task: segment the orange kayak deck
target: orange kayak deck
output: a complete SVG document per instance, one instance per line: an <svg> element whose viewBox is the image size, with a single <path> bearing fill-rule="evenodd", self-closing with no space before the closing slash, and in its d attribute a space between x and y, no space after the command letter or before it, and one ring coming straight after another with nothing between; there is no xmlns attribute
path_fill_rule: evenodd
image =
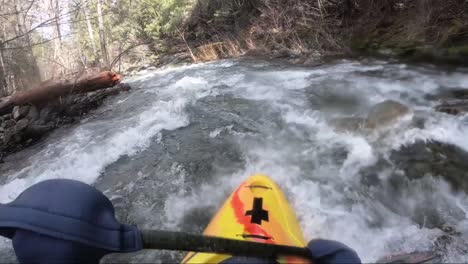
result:
<svg viewBox="0 0 468 264"><path fill-rule="evenodd" d="M285 196L277 184L268 177L259 173L250 177L239 186L230 196L212 219L204 232L205 235L215 236L248 241L302 247L306 247L306 242L304 238L295 214ZM219 263L231 257L230 255L189 252L181 263ZM276 260L280 263L309 263L309 261L304 259L292 256L281 256Z"/></svg>

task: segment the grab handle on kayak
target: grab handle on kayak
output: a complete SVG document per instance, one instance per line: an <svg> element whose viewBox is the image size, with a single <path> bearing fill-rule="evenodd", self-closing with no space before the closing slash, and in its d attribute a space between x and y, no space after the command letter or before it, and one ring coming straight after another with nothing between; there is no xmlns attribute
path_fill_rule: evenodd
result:
<svg viewBox="0 0 468 264"><path fill-rule="evenodd" d="M269 258L275 258L279 256L295 256L312 259L311 251L305 248L290 246L261 243L223 238L219 237L198 235L181 232L177 232L156 230L141 230L143 245L143 249L157 249L213 253L252 257Z"/></svg>

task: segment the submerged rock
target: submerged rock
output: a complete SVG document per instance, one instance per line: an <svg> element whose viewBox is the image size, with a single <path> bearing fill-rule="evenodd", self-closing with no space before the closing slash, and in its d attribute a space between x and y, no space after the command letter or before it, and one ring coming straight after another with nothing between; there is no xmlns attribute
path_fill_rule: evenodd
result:
<svg viewBox="0 0 468 264"><path fill-rule="evenodd" d="M345 117L343 118L337 118L330 121L330 124L334 127L336 131L341 132L362 132L367 126L367 119L359 117Z"/></svg>
<svg viewBox="0 0 468 264"><path fill-rule="evenodd" d="M435 108L436 111L454 115L458 115L463 114L468 112L468 100L452 100L454 101L450 101L437 105Z"/></svg>
<svg viewBox="0 0 468 264"><path fill-rule="evenodd" d="M431 100L443 100L462 99L468 99L468 89L462 88L455 88L457 89L441 90L439 91L435 94L431 94L426 96L426 99Z"/></svg>
<svg viewBox="0 0 468 264"><path fill-rule="evenodd" d="M389 125L393 123L410 112L409 107L398 102L393 100L386 100L372 107L369 112L367 119L367 128L375 128L380 126Z"/></svg>
<svg viewBox="0 0 468 264"><path fill-rule="evenodd" d="M398 102L391 100L387 100L373 106L370 110L368 114L367 118L359 117L347 117L334 119L329 122L338 132L356 132L360 133L365 131L383 127L391 125L407 114L411 112L410 108Z"/></svg>
<svg viewBox="0 0 468 264"><path fill-rule="evenodd" d="M416 141L416 142L391 151L389 155L381 155L375 164L361 169L360 173L362 177L360 183L368 188L371 195L377 199L394 213L411 219L417 224L426 228L438 228L446 232L450 231L442 228L446 225L452 226L466 218L465 211L450 199L441 199L440 193L450 192L447 187L457 191L468 193L468 152L454 145L435 141Z"/></svg>
<svg viewBox="0 0 468 264"><path fill-rule="evenodd" d="M427 99L432 100L439 100L441 103L435 107L436 111L454 115L458 115L463 114L468 112L468 89L462 88L456 88L458 89L442 90L437 93L426 96Z"/></svg>
<svg viewBox="0 0 468 264"><path fill-rule="evenodd" d="M421 141L417 141L416 143L402 147L398 150L392 151L390 158L396 167L404 171L407 177L414 179L422 178L426 175L430 175L436 177L441 177L451 184L454 189L464 191L468 193L468 153L457 146L445 143L434 141L425 142Z"/></svg>

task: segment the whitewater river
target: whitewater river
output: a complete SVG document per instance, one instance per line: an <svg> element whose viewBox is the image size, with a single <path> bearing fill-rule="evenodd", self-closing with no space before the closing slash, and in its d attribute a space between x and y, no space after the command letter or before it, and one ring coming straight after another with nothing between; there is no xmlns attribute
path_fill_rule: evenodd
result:
<svg viewBox="0 0 468 264"><path fill-rule="evenodd" d="M269 175L283 188L296 212L307 240L319 237L339 240L354 248L366 263L388 254L433 249L435 240L444 234L441 227L428 224L435 217L459 232L444 256L444 262L468 261L468 256L464 242L468 237L468 199L463 192L455 192L442 178L429 175L409 181L398 167L384 170L368 169L395 150L419 140L434 140L455 145L468 152L468 116L453 116L433 111L436 101L427 101L426 95L445 89L468 87L468 71L460 70L451 72L429 66L409 66L404 64L380 61L356 61L342 60L315 67L299 67L274 62L242 60L227 61L142 72L127 80L134 88L133 92L115 97L79 124L55 131L48 139L27 150L8 157L0 170L0 202L5 203L15 198L21 191L35 183L51 178L69 178L95 185L113 201L120 221L144 227L200 233L223 200L249 175L259 172ZM329 121L334 118L365 115L372 106L387 99L398 101L412 108L412 114L381 133L360 134L334 131ZM183 253L146 251L137 254L113 256L106 261L160 262L181 261ZM9 241L0 239L0 263L15 260ZM375 176L373 181L366 180L370 172Z"/></svg>

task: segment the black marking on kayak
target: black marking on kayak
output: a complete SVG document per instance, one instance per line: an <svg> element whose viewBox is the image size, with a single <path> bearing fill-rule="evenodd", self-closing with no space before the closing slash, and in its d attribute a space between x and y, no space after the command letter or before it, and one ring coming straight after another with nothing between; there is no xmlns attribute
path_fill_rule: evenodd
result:
<svg viewBox="0 0 468 264"><path fill-rule="evenodd" d="M261 225L262 221L264 221L268 222L269 220L269 216L268 211L263 209L263 198L254 198L252 210L247 211L245 215L247 216L251 216L251 223L253 223Z"/></svg>
<svg viewBox="0 0 468 264"><path fill-rule="evenodd" d="M241 234L243 235L239 235L237 236L242 236L244 238L254 238L268 240L273 239L270 237L258 235L246 234Z"/></svg>
<svg viewBox="0 0 468 264"><path fill-rule="evenodd" d="M271 190L272 188L266 186L260 185L248 185L250 186L246 186L246 188L250 188L251 189L255 188L259 188Z"/></svg>

